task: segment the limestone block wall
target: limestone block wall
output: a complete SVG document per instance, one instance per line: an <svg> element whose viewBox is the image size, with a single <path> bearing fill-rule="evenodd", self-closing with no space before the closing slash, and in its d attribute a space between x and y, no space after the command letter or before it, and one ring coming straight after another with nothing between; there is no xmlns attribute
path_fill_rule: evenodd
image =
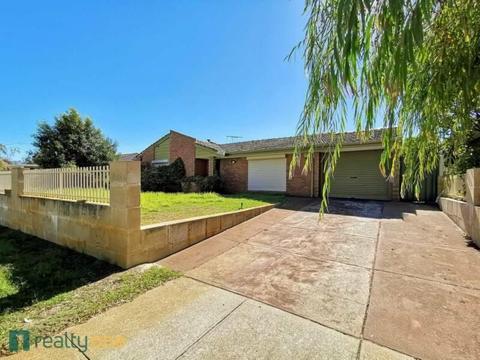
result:
<svg viewBox="0 0 480 360"><path fill-rule="evenodd" d="M216 234L272 208L275 205L270 205L228 213L189 219L141 227L140 190L140 161L118 161L110 164L110 205L105 205L23 195L23 169L17 168L12 170L12 190L0 195L0 225L21 231L112 263L124 268L128 268L142 263L156 261Z"/></svg>
<svg viewBox="0 0 480 360"><path fill-rule="evenodd" d="M132 263L152 262L158 260L181 250L217 234L273 208L275 205L267 205L258 207L232 212L175 221L160 224L145 226L141 227L141 234L140 243L136 250L132 255L131 259Z"/></svg>
<svg viewBox="0 0 480 360"><path fill-rule="evenodd" d="M444 197L440 197L438 203L443 212L447 214L469 237L480 247L480 168L476 168L474 169L469 169L464 177L466 189L465 201Z"/></svg>
<svg viewBox="0 0 480 360"><path fill-rule="evenodd" d="M131 266L130 252L135 248L140 237L140 162L124 161L110 163L111 195L110 206L97 204L46 198L23 196L23 169L17 168L12 170L12 190L0 196L0 225L24 232L55 243L118 265L125 268Z"/></svg>

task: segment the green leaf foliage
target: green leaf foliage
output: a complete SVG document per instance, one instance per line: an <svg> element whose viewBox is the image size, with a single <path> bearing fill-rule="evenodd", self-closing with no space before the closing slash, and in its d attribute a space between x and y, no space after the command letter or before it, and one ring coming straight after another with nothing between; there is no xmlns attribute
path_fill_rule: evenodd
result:
<svg viewBox="0 0 480 360"><path fill-rule="evenodd" d="M14 147L7 147L6 145L0 144L0 171L4 170L8 170L14 160L13 160L15 156L19 153L18 149Z"/></svg>
<svg viewBox="0 0 480 360"><path fill-rule="evenodd" d="M116 158L116 143L104 136L100 129L95 127L92 120L88 117L84 118L74 109L71 109L66 112L56 117L53 125L43 122L40 123L36 132L33 136L34 140L33 145L35 149L30 155L32 161L44 168L55 168L73 166L96 166L105 165Z"/></svg>
<svg viewBox="0 0 480 360"><path fill-rule="evenodd" d="M202 176L196 175L198 176L193 176L187 177L182 180L182 187L185 192L190 192L191 190L190 184L193 183L197 184L200 192L210 192L223 193L225 189L224 182L222 178L218 175L208 176Z"/></svg>
<svg viewBox="0 0 480 360"><path fill-rule="evenodd" d="M177 158L174 162L166 166L162 166L158 167L150 166L143 168L141 174L141 187L142 191L159 192L182 192L181 182L185 177L185 168L183 160L181 158Z"/></svg>
<svg viewBox="0 0 480 360"><path fill-rule="evenodd" d="M308 88L304 107L297 129L298 139L292 169L296 164L301 153L312 154L317 134L326 132L332 134L332 140L324 163L325 179L323 191L322 212L326 209L331 177L340 155L345 129L348 99L353 101L355 126L360 136L365 136L371 129L380 126L387 128L383 135L384 150L381 160L380 167L385 176L393 176L398 169L395 165L402 158L405 165L401 191L418 189L425 176L436 168L441 153L451 153L450 165L463 162L458 171L478 162L478 152L474 151L476 135L475 126L480 120L480 2L476 0L305 0L305 12L307 19L304 39L295 50L302 50L308 79Z"/></svg>

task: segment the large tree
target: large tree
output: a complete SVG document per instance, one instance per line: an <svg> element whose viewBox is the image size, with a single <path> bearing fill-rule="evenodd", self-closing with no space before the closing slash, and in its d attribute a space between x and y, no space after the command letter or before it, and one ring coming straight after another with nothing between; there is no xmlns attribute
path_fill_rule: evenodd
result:
<svg viewBox="0 0 480 360"><path fill-rule="evenodd" d="M53 168L71 166L94 166L103 165L115 159L116 155L116 143L104 136L100 129L95 127L92 120L88 117L83 118L75 109L71 109L66 112L56 117L53 125L43 122L38 125L37 132L33 135L34 139L33 145L35 149L31 154L32 161L44 168Z"/></svg>
<svg viewBox="0 0 480 360"><path fill-rule="evenodd" d="M296 157L305 150L312 157L315 135L326 132L332 133L332 145L326 157L325 166L326 180L324 184L322 211L325 207L330 186L330 179L339 158L348 115L352 113L357 131L362 134L379 125L386 127L383 138L384 147L380 167L384 174L392 176L397 169L392 165L402 157L405 165L402 186L402 193L413 188L418 195L423 178L437 166L442 151L451 155L449 159L453 165L462 162L470 165L480 161L471 145L477 134L475 128L479 123L480 97L480 0L306 0L305 11L308 18L305 30L305 38L296 49L302 49L309 83L303 112L298 125ZM459 172L466 166L460 166Z"/></svg>
<svg viewBox="0 0 480 360"><path fill-rule="evenodd" d="M4 144L0 144L0 171L8 169L10 164L13 162L13 158L16 156L19 151L17 148L13 147L8 147Z"/></svg>

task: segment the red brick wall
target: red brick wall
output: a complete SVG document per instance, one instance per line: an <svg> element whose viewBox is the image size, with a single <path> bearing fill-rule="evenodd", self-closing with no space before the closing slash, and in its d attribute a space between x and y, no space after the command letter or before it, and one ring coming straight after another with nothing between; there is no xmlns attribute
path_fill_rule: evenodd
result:
<svg viewBox="0 0 480 360"><path fill-rule="evenodd" d="M220 159L220 176L224 179L226 191L233 193L239 192L243 192L248 190L248 162L246 158L237 158L233 159Z"/></svg>
<svg viewBox="0 0 480 360"><path fill-rule="evenodd" d="M155 146L152 144L151 146L144 150L142 154L140 155L140 159L142 163L142 165L149 165L154 159L154 154Z"/></svg>
<svg viewBox="0 0 480 360"><path fill-rule="evenodd" d="M196 159L195 162L195 176L208 176L208 172L209 160L205 159Z"/></svg>
<svg viewBox="0 0 480 360"><path fill-rule="evenodd" d="M294 171L292 179L289 176L289 172L290 164L292 159L292 155L288 153L287 158L287 166L286 170L287 182L287 194L294 196L302 196L309 197L311 196L312 176L312 171L306 174L302 174L303 167L305 163L305 159L303 155Z"/></svg>
<svg viewBox="0 0 480 360"><path fill-rule="evenodd" d="M392 194L391 199L394 201L399 201L401 200L400 191L401 184L400 173L400 161L397 161L395 165L395 169L393 182L391 187L392 189Z"/></svg>
<svg viewBox="0 0 480 360"><path fill-rule="evenodd" d="M181 157L185 165L186 176L193 176L195 172L195 139L173 131L170 131L170 138L169 161L172 162Z"/></svg>

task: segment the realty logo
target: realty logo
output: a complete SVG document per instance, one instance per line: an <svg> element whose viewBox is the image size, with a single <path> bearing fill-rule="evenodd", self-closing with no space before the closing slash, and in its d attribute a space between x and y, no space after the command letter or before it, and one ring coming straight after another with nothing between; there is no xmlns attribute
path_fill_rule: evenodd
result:
<svg viewBox="0 0 480 360"><path fill-rule="evenodd" d="M9 351L12 352L18 352L19 348L19 337L23 338L22 339L23 350L26 351L30 350L30 334L28 330L10 330L9 333Z"/></svg>
<svg viewBox="0 0 480 360"><path fill-rule="evenodd" d="M72 333L70 334L66 332L62 335L50 336L35 336L32 343L30 341L30 334L29 330L9 330L9 352L19 352L19 340L21 337L22 351L30 351L31 343L36 348L40 347L61 349L70 348L75 348L83 353L87 351L88 345L88 336L81 337Z"/></svg>

